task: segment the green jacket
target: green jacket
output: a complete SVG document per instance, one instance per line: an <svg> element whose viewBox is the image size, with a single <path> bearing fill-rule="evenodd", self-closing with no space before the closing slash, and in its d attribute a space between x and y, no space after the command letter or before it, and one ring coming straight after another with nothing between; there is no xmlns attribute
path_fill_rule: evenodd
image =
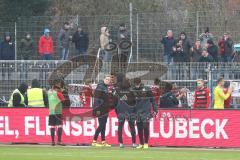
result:
<svg viewBox="0 0 240 160"><path fill-rule="evenodd" d="M25 38L21 40L20 47L20 51L21 51L20 53L21 59L25 60L32 59L34 54L34 44L32 39L29 39L29 40Z"/></svg>

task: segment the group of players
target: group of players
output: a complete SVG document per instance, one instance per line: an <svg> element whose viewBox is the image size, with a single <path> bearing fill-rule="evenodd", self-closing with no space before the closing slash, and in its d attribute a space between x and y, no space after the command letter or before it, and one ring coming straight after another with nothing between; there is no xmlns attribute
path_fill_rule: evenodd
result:
<svg viewBox="0 0 240 160"><path fill-rule="evenodd" d="M105 137L105 133L108 116L110 111L115 110L118 118L118 140L120 149L125 147L123 141L122 131L125 121L127 121L129 125L131 133L132 139L132 147L140 149L148 149L149 147L148 143L149 137L149 122L152 117L158 112L158 106L155 100L152 92L150 88L146 86L142 83L140 78L136 78L131 81L121 74L117 76L110 74L105 76L104 80L100 81L97 86L94 93L94 97L93 110L92 115L97 118L99 124L95 132L92 143L92 146L97 147L111 147L111 145L107 143ZM56 128L57 128L57 132L58 138L57 144L62 145L61 141L62 131L62 111L64 96L61 92L61 81L56 81L52 84L52 88L48 91L49 105L50 114L49 117L49 126L51 126L51 133L52 145L55 145L55 141L54 137ZM136 145L136 138L135 123L137 127L140 145ZM98 137L101 132L101 142L98 142Z"/></svg>

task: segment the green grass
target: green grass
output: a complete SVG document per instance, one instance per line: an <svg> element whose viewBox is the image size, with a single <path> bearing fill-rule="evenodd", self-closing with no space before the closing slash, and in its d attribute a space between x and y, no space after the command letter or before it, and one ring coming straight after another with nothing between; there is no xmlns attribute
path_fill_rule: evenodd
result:
<svg viewBox="0 0 240 160"><path fill-rule="evenodd" d="M80 147L56 147L34 146L6 146L2 145L4 146L0 146L0 160L240 160L240 154L239 150L215 149L210 150L189 148L156 148L151 148L147 150L138 150L130 148L120 149L115 147L109 148L92 148L88 147L84 148Z"/></svg>

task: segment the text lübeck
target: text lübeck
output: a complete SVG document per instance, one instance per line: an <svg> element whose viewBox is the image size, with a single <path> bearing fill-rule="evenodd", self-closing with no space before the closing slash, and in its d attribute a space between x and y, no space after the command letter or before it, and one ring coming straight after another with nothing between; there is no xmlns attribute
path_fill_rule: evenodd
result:
<svg viewBox="0 0 240 160"><path fill-rule="evenodd" d="M166 120L162 119L158 120L152 120L150 123L150 136L153 138L166 138L187 139L185 138L196 139L200 138L209 139L228 139L228 135L225 129L228 123L228 119L203 119L201 120L197 118L188 119L182 118L178 118L176 119L170 119ZM66 117L63 127L66 136L88 136L93 137L97 124L98 123L96 119L92 119L83 121L77 116L71 117ZM45 124L40 124L40 117L26 116L24 120L25 126L25 135L33 134L40 135L49 135L49 129L47 124L49 119L45 116ZM106 136L110 135L114 137L117 135L118 123L118 119L115 117L109 118L106 131ZM128 123L125 123L124 129L125 133L128 137L131 137L128 126Z"/></svg>

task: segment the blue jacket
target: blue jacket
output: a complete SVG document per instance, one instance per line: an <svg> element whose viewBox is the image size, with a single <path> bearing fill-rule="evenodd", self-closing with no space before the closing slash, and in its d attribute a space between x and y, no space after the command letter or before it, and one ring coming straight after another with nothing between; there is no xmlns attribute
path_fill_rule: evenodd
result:
<svg viewBox="0 0 240 160"><path fill-rule="evenodd" d="M1 41L0 48L0 60L15 60L15 47L13 42L9 41L10 42L4 41L2 43Z"/></svg>
<svg viewBox="0 0 240 160"><path fill-rule="evenodd" d="M164 55L172 55L173 53L173 48L176 44L176 40L172 37L173 38L163 37L161 41L162 45L163 43L164 49Z"/></svg>

